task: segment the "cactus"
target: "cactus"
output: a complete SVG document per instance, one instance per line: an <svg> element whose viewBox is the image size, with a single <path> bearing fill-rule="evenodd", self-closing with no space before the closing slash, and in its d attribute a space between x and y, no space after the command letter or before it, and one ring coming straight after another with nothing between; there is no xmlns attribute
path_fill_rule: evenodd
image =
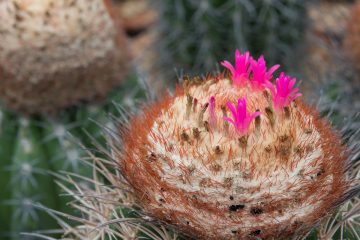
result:
<svg viewBox="0 0 360 240"><path fill-rule="evenodd" d="M347 32L345 38L345 47L346 51L350 57L353 61L353 64L358 71L359 71L360 67L359 63L360 55L360 29L359 25L360 17L359 19L360 8L360 4L358 1L353 8L350 19L349 20L347 26Z"/></svg>
<svg viewBox="0 0 360 240"><path fill-rule="evenodd" d="M118 85L126 73L128 62L124 36L118 27L113 22L107 11L108 2L101 0L58 1L52 0L38 0L30 1L6 0L0 2L0 36L2 40L0 44L0 74L2 85L0 92L0 98L8 108L28 114L45 113L57 113L59 109L65 108L84 101L104 98L108 92Z"/></svg>
<svg viewBox="0 0 360 240"><path fill-rule="evenodd" d="M346 27L349 23L350 15L353 5L348 3L327 2L315 3L307 4L307 10L309 18L308 29L307 27L302 57L297 59L299 62L297 67L303 81L302 86L303 92L307 99L317 99L321 91L321 98L329 98L331 105L337 109L340 122L345 117L357 112L359 108L358 88L358 75L345 51L346 44Z"/></svg>
<svg viewBox="0 0 360 240"><path fill-rule="evenodd" d="M160 35L159 48L161 52L160 58L162 71L168 70L172 71L175 66L188 72L194 71L194 74L205 73L214 68L215 63L219 57L229 56L230 50L235 48L248 49L256 55L263 53L268 57L271 63L279 63L287 65L293 53L293 46L301 40L304 16L304 1L293 0L257 1L220 1L216 0L202 1L180 0L182 1L159 1L160 17L159 29Z"/></svg>
<svg viewBox="0 0 360 240"><path fill-rule="evenodd" d="M47 209L58 221L64 229L65 237L72 239L107 238L122 239L133 238L145 235L149 239L176 239L181 238L212 239L300 239L307 236L309 240L317 236L332 236L357 217L356 195L359 190L354 181L358 172L352 165L358 158L358 145L351 136L358 135L357 131L344 131L349 149L345 148L338 134L334 132L326 120L320 118L318 112L298 98L302 95L295 86L296 80L280 72L275 84L270 82L280 66L276 65L267 70L264 58L254 59L247 53L241 54L237 50L235 67L228 61L221 62L230 72L229 76L222 74L205 78L185 79L183 86L179 86L173 95L169 95L145 108L143 114L138 117L132 116L128 125L120 124L120 139L111 132L108 142L111 150L105 159L90 154L97 174L86 180L92 185L83 187L76 183L76 178L64 178L65 182L74 184L76 190L65 189L77 200L73 207L80 209L83 218L68 215ZM340 206L347 209L348 218L335 213L335 218L330 215ZM61 217L69 218L80 223L74 226L67 224ZM317 230L308 235L314 226L320 226ZM350 223L348 231L356 225ZM329 222L334 225L327 228ZM100 176L105 178L104 184Z"/></svg>
<svg viewBox="0 0 360 240"><path fill-rule="evenodd" d="M4 111L0 111L1 126L0 129L0 139L1 143L0 152L1 157L0 180L2 191L0 202L0 237L4 237L2 235L2 231L10 229L10 221L9 216L11 216L11 210L8 206L4 205L4 200L11 199L12 195L12 189L5 183L8 183L11 176L11 172L7 169L11 164L11 159L14 151L13 146L15 143L15 136L17 132L17 126L14 122L15 117L8 113Z"/></svg>
<svg viewBox="0 0 360 240"><path fill-rule="evenodd" d="M106 104L78 106L59 113L57 118L49 118L44 116L27 118L12 114L5 110L1 111L1 131L0 138L1 165L0 176L2 191L0 202L0 238L5 240L30 239L37 239L37 237L32 238L28 233L47 231L57 228L54 220L43 212L37 209L37 205L43 205L61 211L70 213L72 212L67 203L71 200L57 184L54 175L67 172L88 177L92 175L92 169L81 160L85 157L85 148L91 149L93 141L104 144L105 140L100 126L110 126L108 116L118 113L113 101L117 102L126 108L143 95L134 85L136 79L132 77L122 84L122 88L111 94L107 99ZM88 140L90 134L92 139ZM127 89L134 89L132 92Z"/></svg>
<svg viewBox="0 0 360 240"><path fill-rule="evenodd" d="M20 119L19 124L19 129L17 134L15 147L11 167L11 176L10 183L13 190L11 199L8 203L12 209L12 219L8 219L11 221L11 231L15 233L26 231L33 230L39 227L39 220L42 219L40 229L48 229L52 226L54 226L54 221L44 218L45 217L37 214L33 203L38 202L54 207L57 207L56 203L57 195L55 186L51 176L45 171L51 168L39 143L39 137L33 122L26 119ZM14 236L16 239L18 236Z"/></svg>
<svg viewBox="0 0 360 240"><path fill-rule="evenodd" d="M43 231L56 228L54 221L36 208L36 205L44 205L60 211L70 212L67 202L71 199L56 185L55 178L51 173L61 173L68 172L85 176L91 176L92 169L81 161L86 156L84 148L90 148L91 141L104 143L100 125L106 125L109 121L104 112L111 114L116 112L112 103L113 99L124 105L129 101L124 99L136 99L135 93L125 93L125 89L110 97L106 105L94 106L81 106L60 114L62 118L50 119L45 117L37 118L24 118L3 111L2 128L0 140L3 144L0 150L2 154L1 162L2 166L0 178L2 185L3 193L0 200L0 239L32 239L20 233ZM93 140L89 141L88 133L92 136Z"/></svg>
<svg viewBox="0 0 360 240"><path fill-rule="evenodd" d="M112 100L127 105L131 104L141 93L133 86L136 79L130 76L127 82L122 81L127 72L129 63L123 34L117 23L110 18L112 11L107 12L110 3L106 0L75 1L31 0L33 1L5 0L0 3L0 78L2 85L0 96L2 103L0 115L1 124L0 143L1 163L0 176L2 193L0 199L0 238L13 240L22 239L33 239L29 233L48 231L56 226L51 218L38 210L36 206L45 205L59 211L71 212L67 204L69 200L57 185L53 176L61 172L68 172L88 176L92 173L90 168L80 160L85 156L84 148L90 147L91 141L104 142L99 124L105 125L109 121L105 115L116 112ZM101 99L107 97L103 104L93 105L83 105L82 102ZM123 89L110 93L119 83ZM19 112L19 116L9 112L8 109ZM89 142L88 133L93 139Z"/></svg>

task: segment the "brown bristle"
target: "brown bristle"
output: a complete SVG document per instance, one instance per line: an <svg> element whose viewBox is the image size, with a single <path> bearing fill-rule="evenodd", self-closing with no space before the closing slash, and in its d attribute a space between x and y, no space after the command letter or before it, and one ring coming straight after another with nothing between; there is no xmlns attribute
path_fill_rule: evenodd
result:
<svg viewBox="0 0 360 240"><path fill-rule="evenodd" d="M310 229L323 217L330 213L349 189L349 182L345 179L346 165L346 154L337 135L333 133L328 123L320 119L317 112L300 101L288 107L289 115L273 110L262 92L251 91L247 88L234 88L228 80L215 77L212 81L206 80L202 83L189 87L188 92L178 88L174 96L167 96L161 101L145 109L144 115L131 120L130 131L124 135L124 152L118 155L120 167L126 179L134 189L139 204L147 214L175 226L179 231L198 239L286 239L300 233L305 233ZM236 102L239 95L246 95L250 111L255 112L259 110L266 117L255 118L247 133L242 135L230 124L225 132L223 118L228 115L225 106L227 102ZM208 103L187 118L185 105L187 101L187 93L202 103L208 102L211 96L216 96L216 105L213 110ZM216 118L215 124L210 127L207 121L212 113ZM143 161L153 154L157 157L155 161ZM160 189L166 189L166 196Z"/></svg>
<svg viewBox="0 0 360 240"><path fill-rule="evenodd" d="M275 123L275 119L273 110L269 107L266 107L265 110L265 112L269 120L272 127L274 127Z"/></svg>
<svg viewBox="0 0 360 240"><path fill-rule="evenodd" d="M209 105L209 103L206 103L202 108L199 114L198 119L198 126L200 127L204 126L204 120L203 122L204 114L206 111Z"/></svg>

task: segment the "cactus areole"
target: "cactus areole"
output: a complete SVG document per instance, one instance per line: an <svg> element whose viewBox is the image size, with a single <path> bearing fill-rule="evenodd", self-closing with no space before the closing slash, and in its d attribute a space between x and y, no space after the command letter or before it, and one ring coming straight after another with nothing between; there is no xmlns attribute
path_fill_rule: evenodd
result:
<svg viewBox="0 0 360 240"><path fill-rule="evenodd" d="M145 109L143 115L132 119L129 131L124 134L124 151L118 154L121 169L126 179L133 188L139 203L147 214L173 226L183 233L199 239L284 239L305 234L323 217L342 201L349 192L351 183L346 178L347 161L346 152L337 136L326 122L318 117L318 113L298 99L301 95L295 85L296 80L283 73L272 84L273 74L280 66L275 66L267 70L264 59L255 60L247 53L242 55L236 50L235 67L226 61L222 63L231 73L228 77L224 74L201 81L187 81L172 95Z"/></svg>
<svg viewBox="0 0 360 240"><path fill-rule="evenodd" d="M105 97L107 93L117 86L126 74L128 63L128 56L125 44L125 37L112 20L107 8L108 0L1 0L0 5L0 99L8 108L28 114L47 113L55 113L62 109L85 101L101 99Z"/></svg>

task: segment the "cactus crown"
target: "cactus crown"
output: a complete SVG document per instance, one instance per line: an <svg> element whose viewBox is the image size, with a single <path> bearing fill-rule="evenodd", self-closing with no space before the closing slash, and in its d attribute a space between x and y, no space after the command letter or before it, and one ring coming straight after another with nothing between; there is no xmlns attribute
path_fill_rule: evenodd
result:
<svg viewBox="0 0 360 240"><path fill-rule="evenodd" d="M222 63L230 72L230 79L224 75L208 78L204 81L195 78L192 82L185 80L184 85L178 88L174 96L167 96L160 102L146 109L143 116L132 119L130 128L124 137L124 151L117 154L123 175L132 187L139 203L149 215L176 226L183 233L205 239L258 238L282 238L306 233L321 218L342 201L349 188L349 183L345 177L347 164L345 151L336 135L331 130L329 125L318 117L317 113L300 101L293 102L301 95L298 88L294 87L296 79L281 73L274 86L270 81L274 72L278 69L278 65L267 70L264 58L260 57L256 62L248 52L242 55L237 50L234 68L227 60Z"/></svg>

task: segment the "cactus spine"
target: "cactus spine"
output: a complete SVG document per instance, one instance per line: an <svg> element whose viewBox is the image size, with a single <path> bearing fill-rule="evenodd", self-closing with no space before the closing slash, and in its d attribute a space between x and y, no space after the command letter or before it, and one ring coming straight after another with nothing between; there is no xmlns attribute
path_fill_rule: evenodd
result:
<svg viewBox="0 0 360 240"><path fill-rule="evenodd" d="M17 135L13 158L12 158L10 187L13 189L12 194L12 198L8 202L12 209L11 230L12 234L40 229L50 229L55 226L54 221L43 213L39 214L36 210L34 205L38 202L52 207L57 208L57 195L56 190L52 176L47 171L52 170L41 145L38 133L33 123L26 119L20 119L19 124L19 129ZM14 236L15 239L20 236Z"/></svg>

